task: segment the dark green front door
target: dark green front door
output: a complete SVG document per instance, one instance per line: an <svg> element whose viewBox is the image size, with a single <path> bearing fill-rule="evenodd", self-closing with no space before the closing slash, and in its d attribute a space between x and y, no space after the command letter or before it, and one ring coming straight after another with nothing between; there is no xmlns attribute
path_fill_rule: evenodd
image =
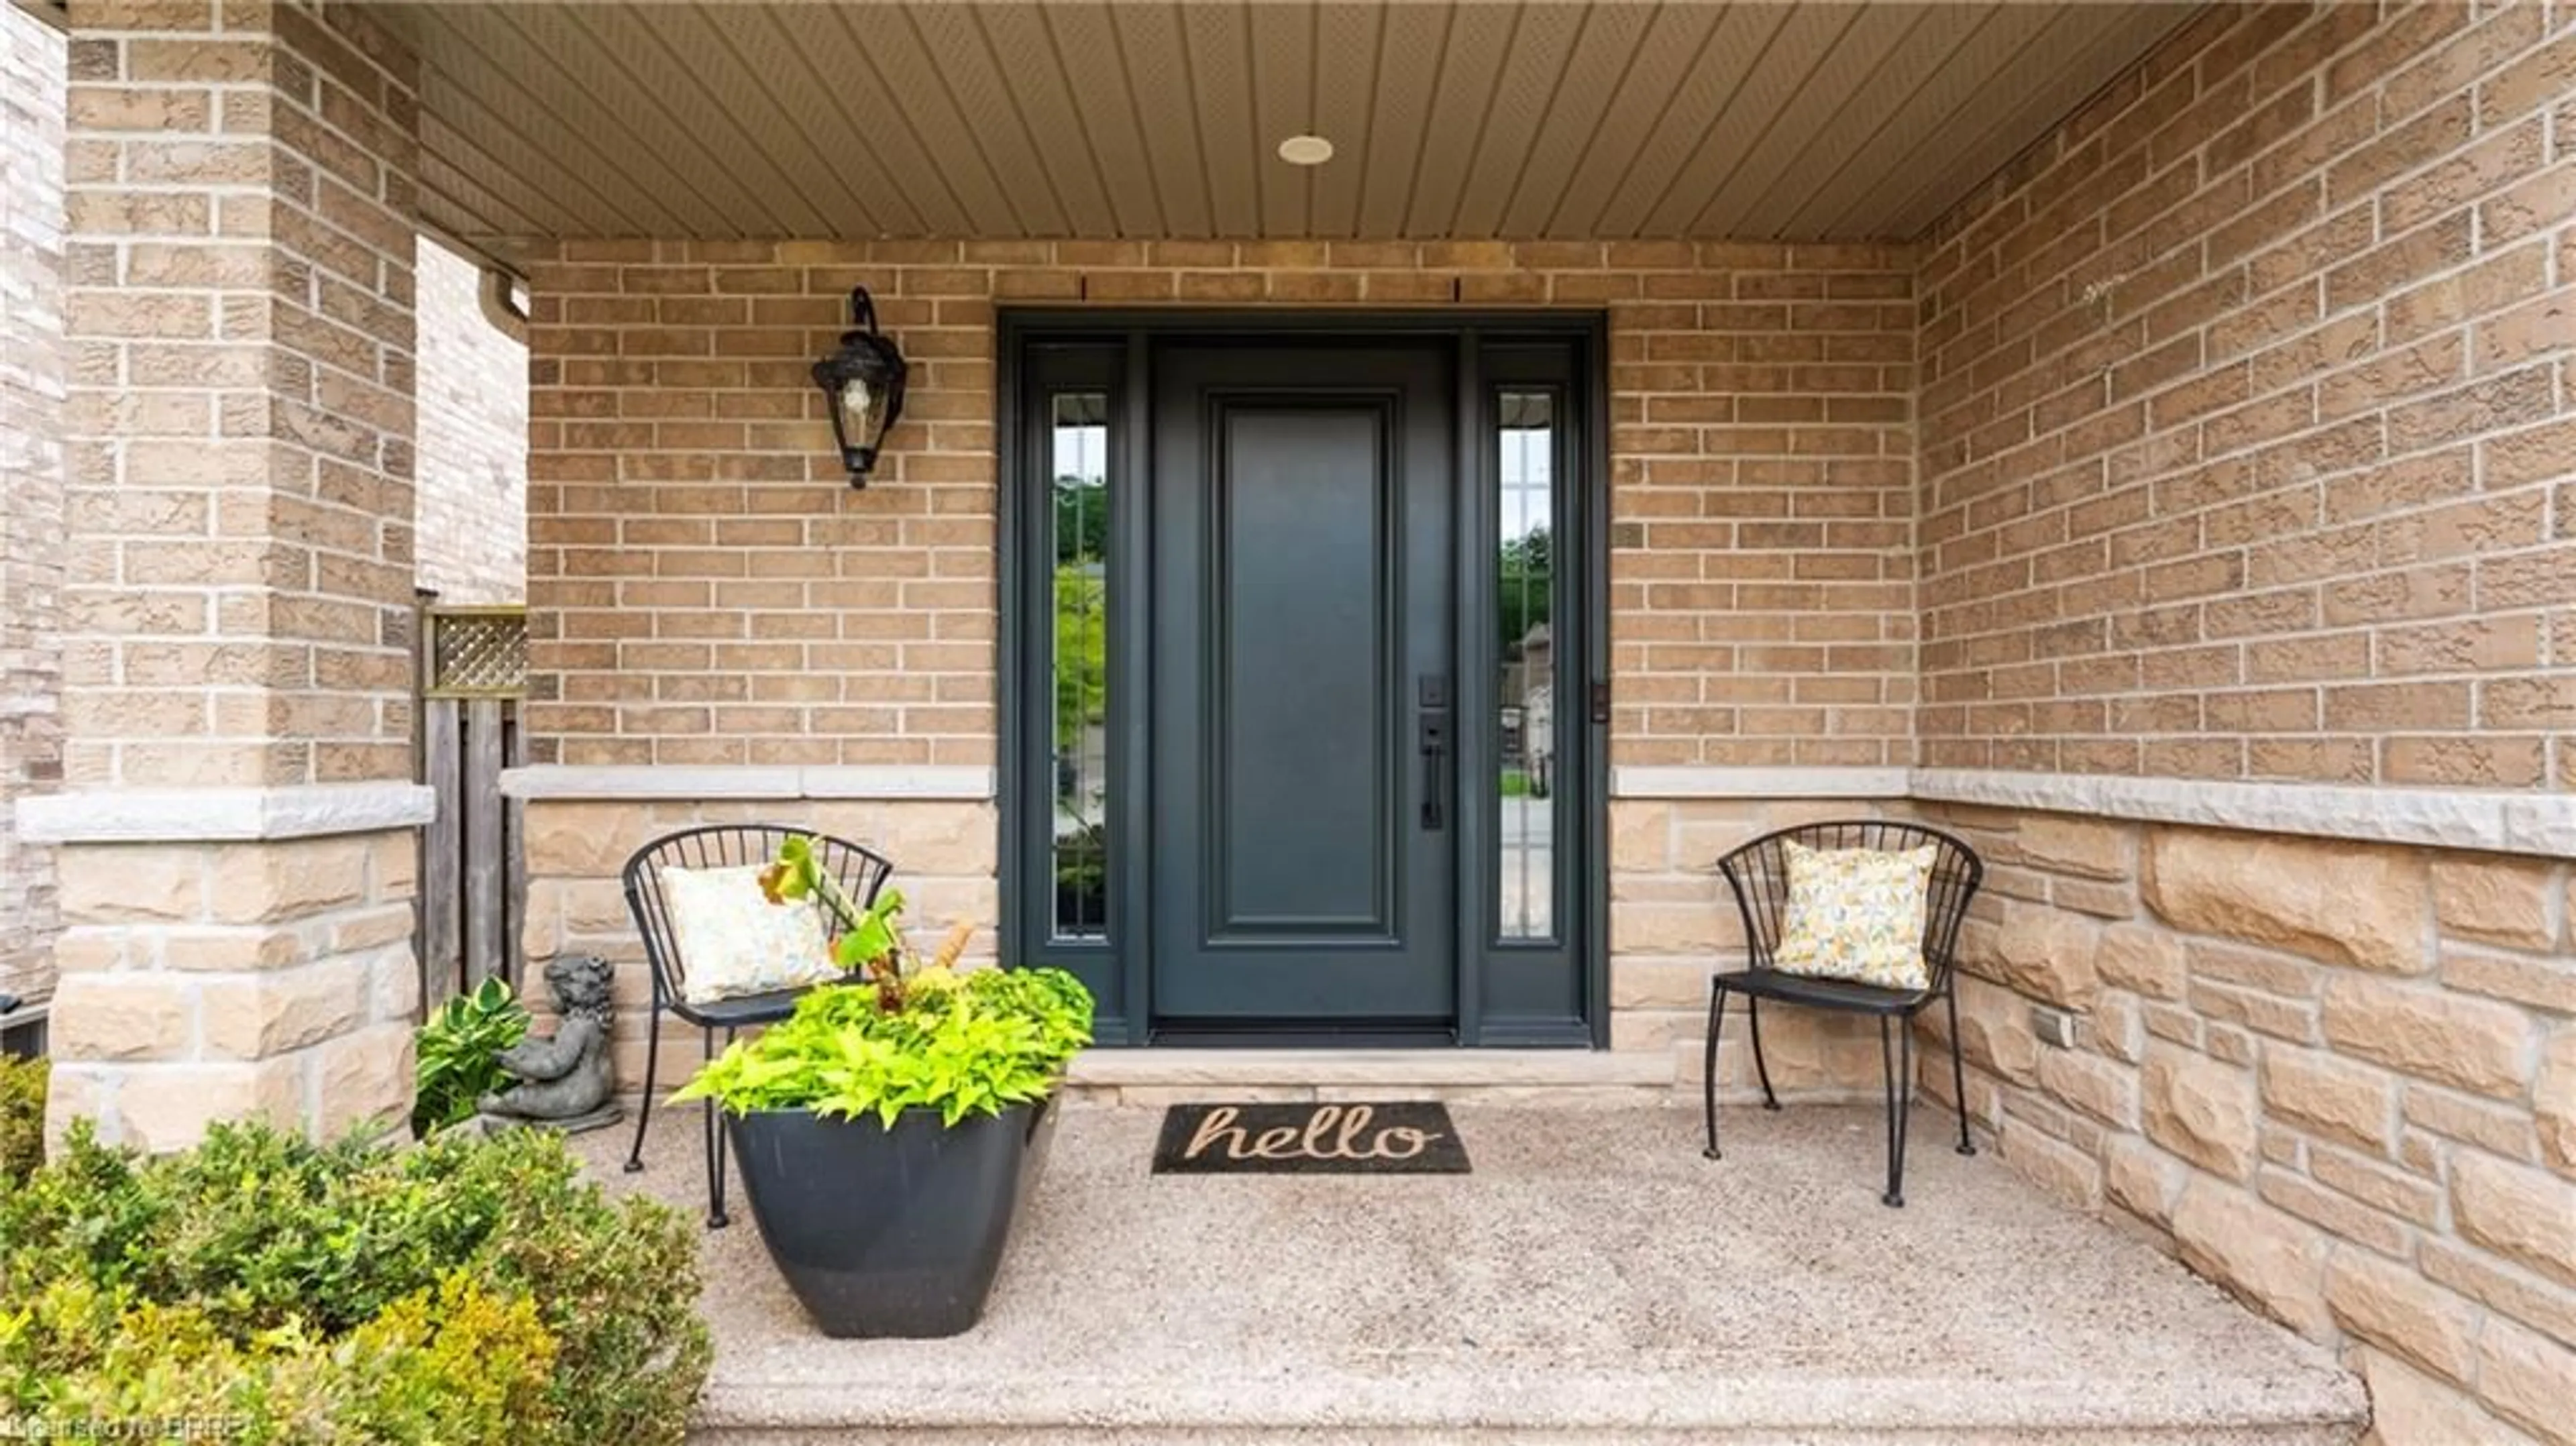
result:
<svg viewBox="0 0 2576 1446"><path fill-rule="evenodd" d="M1157 1027L1448 1027L1457 1016L1456 789L1454 346L1433 340L1239 344L1194 338L1162 342L1152 358L1151 834L1152 1002Z"/></svg>

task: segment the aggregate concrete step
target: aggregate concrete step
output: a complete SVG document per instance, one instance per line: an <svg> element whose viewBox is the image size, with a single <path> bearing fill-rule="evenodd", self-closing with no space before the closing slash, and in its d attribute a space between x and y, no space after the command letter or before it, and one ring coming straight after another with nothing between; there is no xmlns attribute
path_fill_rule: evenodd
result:
<svg viewBox="0 0 2576 1446"><path fill-rule="evenodd" d="M1115 1427L815 1429L701 1428L688 1437L693 1446L991 1446L2349 1446L2359 1438L2359 1425L2256 1425L2068 1430L2056 1428L1986 1428L1790 1429L1757 1427L1697 1430L1614 1428L1575 1430L1497 1427L1455 1430L1322 1428L1119 1428Z"/></svg>
<svg viewBox="0 0 2576 1446"><path fill-rule="evenodd" d="M1904 1209L1879 1204L1881 1123L1876 1111L1817 1106L1724 1115L1725 1159L1701 1159L1696 1112L1662 1107L1565 1110L1452 1105L1473 1170L1462 1176L1153 1176L1157 1109L1070 1106L980 1326L949 1341L829 1341L812 1332L767 1259L745 1210L707 1240L705 1303L719 1346L697 1438L711 1446L817 1446L824 1442L1415 1446L1946 1443L2066 1443L2070 1446L2348 1446L2366 1423L2361 1386L2323 1351L2253 1314L2144 1243L2053 1203L1986 1158L1952 1154L1936 1111L1918 1118ZM687 1203L702 1201L693 1112L657 1116L646 1173L602 1178Z"/></svg>

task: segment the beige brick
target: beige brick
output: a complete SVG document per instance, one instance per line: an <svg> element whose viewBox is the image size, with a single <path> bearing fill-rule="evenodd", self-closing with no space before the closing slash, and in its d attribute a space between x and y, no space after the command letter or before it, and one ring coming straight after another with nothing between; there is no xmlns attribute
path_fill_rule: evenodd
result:
<svg viewBox="0 0 2576 1446"><path fill-rule="evenodd" d="M2327 1039L2339 1050L2427 1079L2495 1097L2523 1093L2532 1027L2528 1015L2512 1006L2445 993L2431 988L2360 977L2337 977L2325 984L2321 1027Z"/></svg>
<svg viewBox="0 0 2576 1446"><path fill-rule="evenodd" d="M2566 1411L2567 1383L2576 1377L2576 1348L2502 1321L2490 1320L2479 1338L2478 1394L2493 1410L2558 1446L2576 1441L2576 1424Z"/></svg>
<svg viewBox="0 0 2576 1446"><path fill-rule="evenodd" d="M2412 1270L2369 1253L2348 1248L2336 1250L2325 1272L2325 1297L2336 1321L2350 1332L2455 1382L2466 1382L2474 1370L2474 1343L2478 1322L2474 1304L2428 1283Z"/></svg>
<svg viewBox="0 0 2576 1446"><path fill-rule="evenodd" d="M312 1128L327 1138L358 1128L399 1120L410 1111L415 1060L411 1027L403 1021L376 1025L331 1039L314 1051L314 1089L319 1111Z"/></svg>
<svg viewBox="0 0 2576 1446"><path fill-rule="evenodd" d="M2372 1405L2373 1432L2366 1440L2377 1446L2402 1446L2414 1442L2507 1442L2512 1429L2485 1412L2465 1389L2421 1373L2386 1352L2365 1350L2356 1353Z"/></svg>
<svg viewBox="0 0 2576 1446"><path fill-rule="evenodd" d="M2187 1174L2181 1164L2136 1135L2114 1133L2104 1144L2104 1187L2109 1198L2138 1217L2170 1230L2173 1206Z"/></svg>
<svg viewBox="0 0 2576 1446"><path fill-rule="evenodd" d="M2252 1075L2203 1056L2172 1050L2152 1050L2142 1075L2145 1135L2212 1174L2239 1181L2250 1179L2257 1161L2256 1089Z"/></svg>
<svg viewBox="0 0 2576 1446"><path fill-rule="evenodd" d="M2438 921L2444 933L2519 948L2550 949L2558 933L2551 912L2552 866L2534 861L2470 856L2437 857L2431 871Z"/></svg>
<svg viewBox="0 0 2576 1446"><path fill-rule="evenodd" d="M2135 1128L2139 1117L2140 1082L2137 1070L2096 1055L2050 1048L2039 1055L2038 1072L2041 1087L2063 1103L2105 1124L2121 1129Z"/></svg>
<svg viewBox="0 0 2576 1446"><path fill-rule="evenodd" d="M2451 1201L2459 1231L2464 1237L2567 1285L2576 1286L2576 1182L2529 1167L2505 1163L2470 1152L2456 1152L2452 1160Z"/></svg>
<svg viewBox="0 0 2576 1446"><path fill-rule="evenodd" d="M2233 1290L2276 1319L2314 1337L2328 1329L2329 1316L2322 1292L2323 1263L2329 1250L2329 1238L2312 1227L2272 1209L2236 1187L2198 1176L2185 1185L2174 1212L2173 1231L2184 1262Z"/></svg>
<svg viewBox="0 0 2576 1446"><path fill-rule="evenodd" d="M2395 1082L2382 1073L2320 1051L2304 1051L2275 1046L2264 1050L2260 1072L2262 1099L2267 1115L2282 1118L2304 1129L2368 1150L2385 1151L2389 1145L2397 1112Z"/></svg>
<svg viewBox="0 0 2576 1446"><path fill-rule="evenodd" d="M1966 1061L2019 1085L2036 1081L2040 1046L2028 1020L2028 1005L2011 991L1974 978L1961 978L1955 981L1959 1011L1959 1044Z"/></svg>
<svg viewBox="0 0 2576 1446"><path fill-rule="evenodd" d="M2550 1166L2576 1178L2576 1028L2563 1027L2553 1034L2543 1051L2542 1062L2536 1078L2533 1099L2541 1149Z"/></svg>
<svg viewBox="0 0 2576 1446"><path fill-rule="evenodd" d="M210 980L199 986L203 1001L203 1038L209 1057L258 1060L342 1035L373 1012L373 978L364 961L345 957L249 978Z"/></svg>
<svg viewBox="0 0 2576 1446"><path fill-rule="evenodd" d="M182 980L156 974L114 975L83 973L65 977L54 989L50 1047L64 1059L96 1061L179 1061L193 1056L198 1006L192 992Z"/></svg>
<svg viewBox="0 0 2576 1446"><path fill-rule="evenodd" d="M2114 879L2127 877L2135 869L2132 830L2115 823L2043 813L2024 819L2015 838L2025 858L2037 865L2095 878Z"/></svg>
<svg viewBox="0 0 2576 1446"><path fill-rule="evenodd" d="M2156 829L2150 834L2144 893L2150 908L2180 928L2288 948L2326 962L2401 974L2420 973L2430 966L2425 947L2426 888L2420 866L2400 850L2268 836L2225 834L2202 830Z"/></svg>
<svg viewBox="0 0 2576 1446"><path fill-rule="evenodd" d="M2108 984L2155 998L2179 1000L2185 996L2188 982L2187 956L2183 941L2170 933L2146 925L2116 924L2104 930L2096 961L2101 978Z"/></svg>
<svg viewBox="0 0 2576 1446"><path fill-rule="evenodd" d="M184 1149L200 1141L210 1121L259 1119L291 1128L302 1120L302 1091L295 1063L287 1059L254 1063L196 1064L136 1069L124 1074L115 1088L112 1122L117 1139L155 1153Z"/></svg>
<svg viewBox="0 0 2576 1446"><path fill-rule="evenodd" d="M367 896L369 853L364 839L326 838L283 844L221 845L212 850L208 863L213 918L228 923L271 923L294 919L362 901Z"/></svg>
<svg viewBox="0 0 2576 1446"><path fill-rule="evenodd" d="M2099 988L2096 958L2102 932L2096 923L2079 915L2043 906L2008 904L2000 929L1975 931L1963 945L1963 963L1977 972L2050 1002L2080 1008L2089 1004Z"/></svg>
<svg viewBox="0 0 2576 1446"><path fill-rule="evenodd" d="M59 906L67 919L83 922L185 922L202 918L207 904L205 855L198 850L157 846L76 846L58 851Z"/></svg>

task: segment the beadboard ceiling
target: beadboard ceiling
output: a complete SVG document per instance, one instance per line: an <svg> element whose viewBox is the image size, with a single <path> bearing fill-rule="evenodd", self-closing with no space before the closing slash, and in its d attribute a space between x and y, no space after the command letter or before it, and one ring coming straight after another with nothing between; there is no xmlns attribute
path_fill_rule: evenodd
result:
<svg viewBox="0 0 2576 1446"><path fill-rule="evenodd" d="M380 7L423 56L424 209L434 226L477 245L533 236L782 237L1198 237L1883 239L1909 237L2195 12L2183 4L1940 4L1498 3L1494 0L1185 0L1181 3L593 3L444 1ZM1303 131L1332 140L1335 158L1310 170L1278 159L1277 142Z"/></svg>

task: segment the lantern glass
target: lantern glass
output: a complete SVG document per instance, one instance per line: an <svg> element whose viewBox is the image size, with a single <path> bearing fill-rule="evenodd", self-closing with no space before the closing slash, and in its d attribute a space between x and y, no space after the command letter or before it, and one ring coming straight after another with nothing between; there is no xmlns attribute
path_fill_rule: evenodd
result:
<svg viewBox="0 0 2576 1446"><path fill-rule="evenodd" d="M853 369L844 382L838 401L841 412L841 431L848 447L873 458L888 423L886 412L887 391L879 386L872 386L870 377L863 371Z"/></svg>

